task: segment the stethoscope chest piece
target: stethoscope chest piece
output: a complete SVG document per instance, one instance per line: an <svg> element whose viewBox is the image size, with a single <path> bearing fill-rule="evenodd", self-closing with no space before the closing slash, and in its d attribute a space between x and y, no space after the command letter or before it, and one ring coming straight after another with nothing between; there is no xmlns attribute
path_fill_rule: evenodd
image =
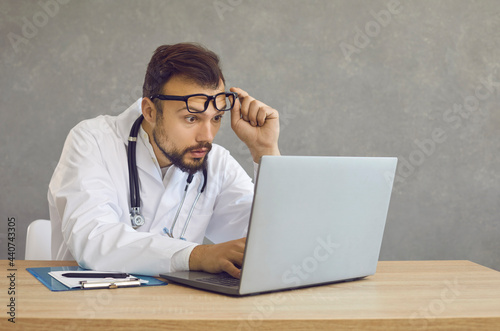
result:
<svg viewBox="0 0 500 331"><path fill-rule="evenodd" d="M132 207L130 211L130 217L131 223L133 228L136 229L145 224L145 220L141 213L140 212L140 208L136 207Z"/></svg>

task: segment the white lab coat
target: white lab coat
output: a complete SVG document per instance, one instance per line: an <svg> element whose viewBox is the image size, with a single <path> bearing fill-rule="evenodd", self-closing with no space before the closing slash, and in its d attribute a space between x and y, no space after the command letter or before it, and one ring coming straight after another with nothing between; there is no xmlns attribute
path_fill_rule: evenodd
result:
<svg viewBox="0 0 500 331"><path fill-rule="evenodd" d="M130 207L128 167L126 150L130 128L141 112L141 98L123 113L117 116L102 116L79 123L68 135L61 157L49 185L48 195L50 215L52 223L52 258L60 260L75 260L84 268L119 271L150 275L171 271L171 258L185 248L202 243L204 236L216 243L244 237L247 230L253 193L253 185L251 179L227 150L215 144L208 156L208 180L205 192L200 195L185 235L186 241L169 238L162 229L170 228L183 195L187 174L171 166L163 178L146 133L141 129L137 143L137 163L140 186L142 213L147 223L136 230L132 229L129 213ZM199 171L193 179L174 230L174 237L178 238L195 199L199 183L204 178Z"/></svg>

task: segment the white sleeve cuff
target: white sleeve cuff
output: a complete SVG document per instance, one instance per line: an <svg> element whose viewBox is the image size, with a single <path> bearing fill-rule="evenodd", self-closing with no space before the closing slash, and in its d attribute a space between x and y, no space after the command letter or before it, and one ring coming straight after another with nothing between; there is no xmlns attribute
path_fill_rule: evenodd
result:
<svg viewBox="0 0 500 331"><path fill-rule="evenodd" d="M181 271L188 271L189 269L189 261L190 255L192 251L197 245L198 244L194 244L192 245L182 249L174 254L171 259L170 272Z"/></svg>

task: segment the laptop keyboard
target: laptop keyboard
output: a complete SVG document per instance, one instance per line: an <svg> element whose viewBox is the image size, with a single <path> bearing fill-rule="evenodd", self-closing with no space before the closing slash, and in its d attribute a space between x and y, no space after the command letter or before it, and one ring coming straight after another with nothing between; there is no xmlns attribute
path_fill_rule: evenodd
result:
<svg viewBox="0 0 500 331"><path fill-rule="evenodd" d="M227 286L231 287L238 286L240 282L240 279L235 278L231 276L228 274L219 274L217 275L209 276L196 279L197 281L218 285Z"/></svg>

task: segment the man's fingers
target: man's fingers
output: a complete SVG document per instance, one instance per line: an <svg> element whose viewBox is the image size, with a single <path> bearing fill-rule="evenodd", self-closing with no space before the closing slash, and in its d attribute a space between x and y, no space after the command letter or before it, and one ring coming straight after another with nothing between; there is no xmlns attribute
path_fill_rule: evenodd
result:
<svg viewBox="0 0 500 331"><path fill-rule="evenodd" d="M242 264L246 241L246 238L242 238L220 244L208 245L200 245L195 247L190 255L189 264L190 270L201 270L213 273L226 272L236 278L240 278L241 272L239 268Z"/></svg>
<svg viewBox="0 0 500 331"><path fill-rule="evenodd" d="M234 127L241 118L241 105L239 101L240 100L237 100L234 105L234 106L231 110L231 125Z"/></svg>
<svg viewBox="0 0 500 331"><path fill-rule="evenodd" d="M254 100L249 104L248 111L248 117L247 121L253 126L257 126L258 125L258 121L257 116L258 118L258 114L261 110L261 107L256 100Z"/></svg>
<svg viewBox="0 0 500 331"><path fill-rule="evenodd" d="M254 99L246 98L241 106L240 113L241 118L255 127L264 125L266 117L272 112L270 108L261 102Z"/></svg>
<svg viewBox="0 0 500 331"><path fill-rule="evenodd" d="M244 99L244 98L249 96L249 94L245 91L240 88L235 87L231 87L230 90L232 92L233 92L237 93L239 98Z"/></svg>
<svg viewBox="0 0 500 331"><path fill-rule="evenodd" d="M257 122L258 126L263 126L267 117L267 111L264 109L263 109L258 113L257 118Z"/></svg>
<svg viewBox="0 0 500 331"><path fill-rule="evenodd" d="M242 252L233 252L232 256L230 257L230 261L237 266L240 267L242 266L244 253Z"/></svg>
<svg viewBox="0 0 500 331"><path fill-rule="evenodd" d="M229 242L230 248L226 254L226 261L221 265L221 269L229 274L233 277L240 278L241 274L240 268L243 262L244 250L245 248L246 238L242 238Z"/></svg>
<svg viewBox="0 0 500 331"><path fill-rule="evenodd" d="M257 126L263 126L268 118L269 116L273 114L273 109L269 107L264 105L264 106L259 107L258 111L256 115L256 120Z"/></svg>
<svg viewBox="0 0 500 331"><path fill-rule="evenodd" d="M240 112L241 112L241 116L245 121L249 122L250 118L250 114L251 106L254 100L254 99L251 98L247 96L246 98L240 99L241 103L241 107Z"/></svg>
<svg viewBox="0 0 500 331"><path fill-rule="evenodd" d="M240 278L241 270L237 267L231 262L227 260L221 266L221 270L236 278Z"/></svg>
<svg viewBox="0 0 500 331"><path fill-rule="evenodd" d="M249 94L245 91L239 88L232 87L229 91L234 92L238 94L238 98L240 105L240 110L239 108L240 113L240 117L244 119L245 121L249 122L249 114L248 114L250 103L255 99L249 96Z"/></svg>
<svg viewBox="0 0 500 331"><path fill-rule="evenodd" d="M235 278L241 278L241 270L235 267L234 264L230 263L228 263L226 267L221 270L223 270Z"/></svg>

